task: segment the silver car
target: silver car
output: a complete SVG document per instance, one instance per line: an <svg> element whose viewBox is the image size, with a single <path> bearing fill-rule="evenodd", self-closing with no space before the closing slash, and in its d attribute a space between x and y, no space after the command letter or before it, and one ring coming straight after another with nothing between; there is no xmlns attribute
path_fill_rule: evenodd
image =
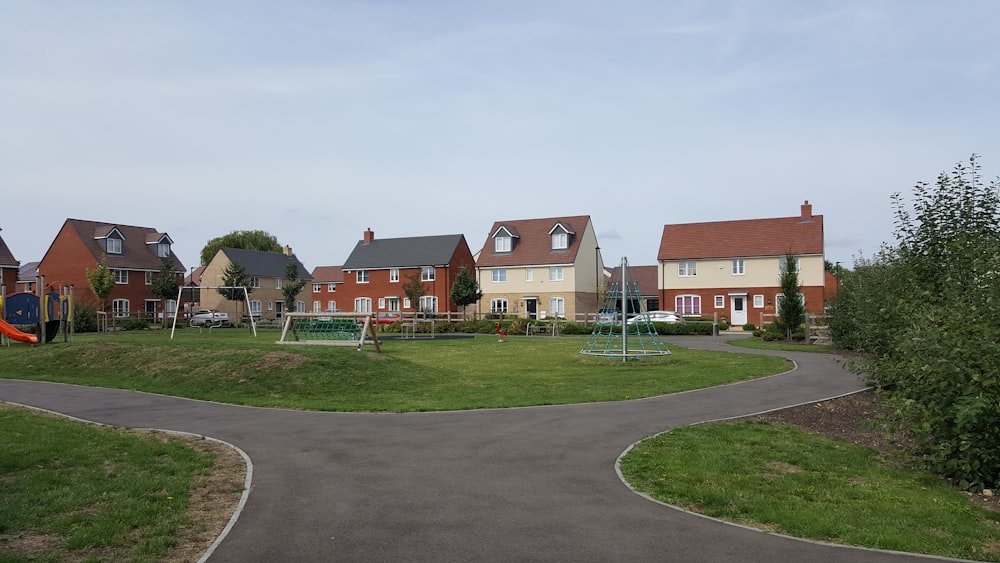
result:
<svg viewBox="0 0 1000 563"><path fill-rule="evenodd" d="M189 320L189 326L221 326L229 323L229 318L227 313L208 309L201 309L194 313Z"/></svg>

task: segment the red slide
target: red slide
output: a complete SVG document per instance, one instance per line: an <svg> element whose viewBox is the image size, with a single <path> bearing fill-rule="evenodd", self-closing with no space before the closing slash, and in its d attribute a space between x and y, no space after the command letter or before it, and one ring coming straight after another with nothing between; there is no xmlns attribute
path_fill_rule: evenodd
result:
<svg viewBox="0 0 1000 563"><path fill-rule="evenodd" d="M38 339L36 335L25 333L17 329L13 326L2 319L0 319L0 332L10 338L21 342L32 343L37 343Z"/></svg>

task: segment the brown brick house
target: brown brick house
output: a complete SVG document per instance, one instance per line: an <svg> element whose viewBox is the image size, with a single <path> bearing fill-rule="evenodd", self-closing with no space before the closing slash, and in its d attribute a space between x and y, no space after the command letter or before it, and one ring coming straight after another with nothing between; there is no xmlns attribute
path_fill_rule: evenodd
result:
<svg viewBox="0 0 1000 563"><path fill-rule="evenodd" d="M0 236L0 284L3 290L3 295L15 292L17 279L18 279L19 263L14 257L12 253L4 241Z"/></svg>
<svg viewBox="0 0 1000 563"><path fill-rule="evenodd" d="M289 263L295 264L298 270L300 280L312 281L309 272L293 253L290 247L285 246L283 252L269 252L229 248L221 248L200 274L200 307L226 312L232 321L246 315L245 307L228 300L213 287L224 286L225 271L231 263L236 262L242 265L246 274L251 278L249 298L252 315L256 318L273 321L282 318L285 306L283 287L286 282L286 269ZM305 300L312 286L308 282L296 296L296 311L306 311Z"/></svg>
<svg viewBox="0 0 1000 563"><path fill-rule="evenodd" d="M108 300L115 317L146 316L153 318L164 311L171 312L176 300L170 298L165 301L151 293L152 280L161 270L161 258L167 258L171 263L178 282L181 283L185 269L171 249L173 242L169 235L153 228L75 219L66 219L38 266L38 273L48 289L58 290L71 285L76 300L99 308L102 304L90 288L85 271L97 269L103 258L116 279L116 285Z"/></svg>
<svg viewBox="0 0 1000 563"><path fill-rule="evenodd" d="M311 294L311 311L315 312L343 310L338 300L340 296L336 290L344 283L343 271L341 266L318 266L312 271Z"/></svg>

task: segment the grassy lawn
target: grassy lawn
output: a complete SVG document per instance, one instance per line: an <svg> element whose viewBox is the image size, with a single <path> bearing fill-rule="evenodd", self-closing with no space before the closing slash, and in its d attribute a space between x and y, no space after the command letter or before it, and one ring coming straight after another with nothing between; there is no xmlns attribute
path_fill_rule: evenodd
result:
<svg viewBox="0 0 1000 563"><path fill-rule="evenodd" d="M709 424L682 428L638 443L621 461L622 474L635 488L659 500L703 514L793 536L874 548L1000 562L1000 514L979 508L937 476L899 467L873 450L806 432L785 424L755 421L724 424Z"/></svg>
<svg viewBox="0 0 1000 563"><path fill-rule="evenodd" d="M804 344L776 341L765 341L759 338L751 337L736 339L728 341L729 345L752 349L804 352L837 352L838 350L831 345L815 344Z"/></svg>
<svg viewBox="0 0 1000 563"><path fill-rule="evenodd" d="M187 514L188 493L213 466L214 456L191 448L177 440L157 436L139 437L121 430L98 427L0 405L0 423L4 444L0 451L0 561L159 561L175 544L179 528L193 525Z"/></svg>
<svg viewBox="0 0 1000 563"><path fill-rule="evenodd" d="M277 330L259 330L257 339L241 329L202 331L180 328L172 341L165 330L78 335L74 343L55 343L42 346L14 345L0 349L0 372L9 377L113 387L240 404L337 411L403 411L448 410L625 400L712 386L782 372L791 366L786 360L771 357L688 350L670 346L673 355L627 363L579 355L587 337L513 337L501 344L492 335L460 340L408 341L384 341L381 354L341 347L277 345Z"/></svg>

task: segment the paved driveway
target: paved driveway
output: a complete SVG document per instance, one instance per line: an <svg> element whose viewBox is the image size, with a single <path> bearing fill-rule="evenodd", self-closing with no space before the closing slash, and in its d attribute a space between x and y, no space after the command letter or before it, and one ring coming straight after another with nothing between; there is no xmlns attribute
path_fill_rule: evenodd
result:
<svg viewBox="0 0 1000 563"><path fill-rule="evenodd" d="M627 402L456 412L400 414L323 413L240 407L125 391L0 379L0 400L31 405L106 424L177 430L215 437L240 446L254 461L254 479L244 513L211 558L210 562L283 561L672 561L695 562L758 561L781 562L826 561L877 562L918 560L910 556L815 544L767 534L694 516L650 501L630 491L616 476L615 459L632 443L655 433L695 422L754 413L857 391L863 387L857 377L845 371L834 356L789 352L799 369L785 374L734 385ZM674 341L688 347L736 350L715 338L685 338Z"/></svg>

